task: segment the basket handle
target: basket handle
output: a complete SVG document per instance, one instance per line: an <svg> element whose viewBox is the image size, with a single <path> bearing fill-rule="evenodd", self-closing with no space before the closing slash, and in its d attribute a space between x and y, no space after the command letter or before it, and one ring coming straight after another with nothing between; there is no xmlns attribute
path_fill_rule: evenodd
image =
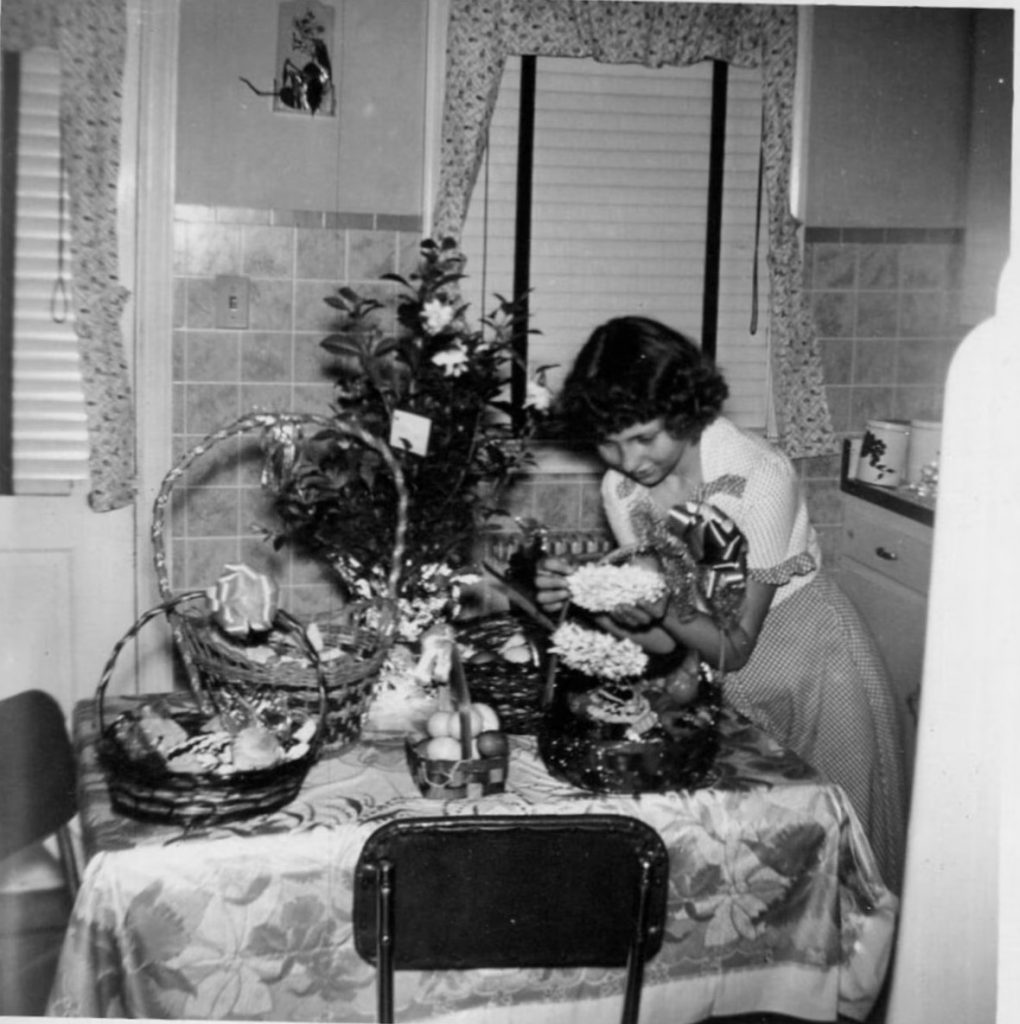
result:
<svg viewBox="0 0 1020 1024"><path fill-rule="evenodd" d="M202 590L192 590L174 595L166 601L145 611L114 646L105 664L98 684L96 697L100 736L105 735L106 729L104 712L106 691L121 652L128 643L135 638L148 623L161 615L166 615L169 619L178 606L186 602L209 596ZM324 730L328 709L328 694L326 677L319 653L314 647L301 623L286 611L278 610L274 621L296 638L316 671L319 693L319 711L316 730L311 744L318 747ZM189 670L192 684L191 694L198 703L202 691L195 686L197 675ZM211 690L203 690L215 707L216 699Z"/></svg>
<svg viewBox="0 0 1020 1024"><path fill-rule="evenodd" d="M248 414L209 434L181 456L164 478L154 502L150 533L153 546L153 556L160 596L165 603L173 597L168 575L165 540L165 524L166 510L175 484L195 461L218 444L235 436L258 430L264 431L276 427L296 427L313 426L342 433L367 446L379 454L392 476L397 494L397 512L391 566L387 581L389 599L396 603L405 551L409 500L403 473L389 446L357 425L314 414L257 412Z"/></svg>

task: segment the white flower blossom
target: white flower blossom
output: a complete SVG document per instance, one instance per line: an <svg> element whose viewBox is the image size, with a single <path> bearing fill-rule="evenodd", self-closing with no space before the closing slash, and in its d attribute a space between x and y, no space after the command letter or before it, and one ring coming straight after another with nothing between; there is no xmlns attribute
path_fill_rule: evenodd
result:
<svg viewBox="0 0 1020 1024"><path fill-rule="evenodd" d="M462 342L458 340L449 347L433 355L432 362L443 369L445 377L458 377L467 370L468 362L468 354Z"/></svg>
<svg viewBox="0 0 1020 1024"><path fill-rule="evenodd" d="M622 606L645 602L653 603L662 596L666 588L664 578L654 570L638 565L628 564L616 565L612 564L598 565L593 564L580 566L567 580L572 601L580 607L593 612L604 612Z"/></svg>
<svg viewBox="0 0 1020 1024"><path fill-rule="evenodd" d="M438 334L451 324L454 318L455 311L452 306L437 299L432 299L424 303L421 313L421 318L425 331L430 335Z"/></svg>
<svg viewBox="0 0 1020 1024"><path fill-rule="evenodd" d="M573 622L568 621L560 625L552 635L551 651L559 656L567 667L586 675L611 681L618 681L643 674L647 668L648 656L640 646L628 638L618 639L603 631L587 629Z"/></svg>
<svg viewBox="0 0 1020 1024"><path fill-rule="evenodd" d="M539 412L546 412L552 404L552 393L545 385L534 379L528 379L526 387L526 394L524 404L524 408L532 408Z"/></svg>

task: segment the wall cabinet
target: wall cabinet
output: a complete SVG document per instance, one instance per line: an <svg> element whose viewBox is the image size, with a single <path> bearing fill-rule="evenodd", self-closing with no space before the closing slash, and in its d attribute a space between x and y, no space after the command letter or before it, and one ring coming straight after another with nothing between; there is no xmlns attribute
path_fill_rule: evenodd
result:
<svg viewBox="0 0 1020 1024"><path fill-rule="evenodd" d="M838 562L839 582L867 623L876 638L895 686L908 702L915 719L922 677L932 545L932 526L913 520L895 511L844 493L844 517Z"/></svg>

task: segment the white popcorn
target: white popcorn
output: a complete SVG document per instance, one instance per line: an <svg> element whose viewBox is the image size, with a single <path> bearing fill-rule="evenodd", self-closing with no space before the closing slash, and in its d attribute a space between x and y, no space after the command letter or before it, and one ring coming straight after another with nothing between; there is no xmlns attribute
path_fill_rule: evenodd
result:
<svg viewBox="0 0 1020 1024"><path fill-rule="evenodd" d="M581 566L569 576L567 581L573 603L591 612L607 612L618 607L645 602L654 603L665 593L666 587L665 581L659 573L647 567L631 564L593 564Z"/></svg>
<svg viewBox="0 0 1020 1024"><path fill-rule="evenodd" d="M614 681L642 675L647 668L648 657L645 651L632 640L625 638L618 639L603 631L587 629L573 622L568 621L559 626L552 635L551 651L560 657L567 667L591 677Z"/></svg>

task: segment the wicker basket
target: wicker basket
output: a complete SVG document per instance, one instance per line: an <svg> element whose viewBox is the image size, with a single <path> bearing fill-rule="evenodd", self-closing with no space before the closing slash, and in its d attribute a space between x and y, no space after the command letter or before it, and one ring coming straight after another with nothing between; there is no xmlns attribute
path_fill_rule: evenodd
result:
<svg viewBox="0 0 1020 1024"><path fill-rule="evenodd" d="M173 595L168 575L164 531L165 514L175 484L198 458L220 443L238 435L284 427L302 431L307 427L337 431L377 452L392 475L397 495L397 524L386 594L378 599L350 605L334 616L313 620L324 642L321 671L325 678L328 705L324 729L324 743L335 747L358 739L363 715L376 677L394 637L396 622L396 598L406 537L408 498L401 469L388 447L360 428L323 417L285 413L251 413L208 436L183 455L164 479L154 503L151 532L155 566L161 597L166 603ZM318 670L309 664L276 660L264 663L248 658L244 644L229 641L206 614L193 611L171 616L174 636L194 689L207 685L286 688L293 700L309 709L318 703Z"/></svg>
<svg viewBox="0 0 1020 1024"><path fill-rule="evenodd" d="M511 612L487 616L457 626L457 642L486 652L491 656L484 660L470 660L465 662L464 668L471 696L474 701L491 705L498 714L503 731L512 734L535 734L544 714L542 705L548 632L528 618ZM498 656L499 648L516 635L523 635L536 654L530 663L514 663Z"/></svg>
<svg viewBox="0 0 1020 1024"><path fill-rule="evenodd" d="M407 740L404 746L409 770L422 795L429 799L471 799L505 792L509 760L508 756L480 757L467 760L427 760L419 754L413 741Z"/></svg>
<svg viewBox="0 0 1020 1024"><path fill-rule="evenodd" d="M114 810L134 818L189 827L215 825L273 811L289 803L297 795L310 767L317 759L322 748L327 702L325 679L316 653L299 623L285 613L277 613L280 625L295 634L313 665L318 679L319 701L314 711L315 730L305 753L270 767L244 770L171 771L161 757L140 757L127 749L118 732L118 718L108 723L105 714L105 693L121 650L149 622L162 615L170 616L181 604L206 597L202 590L183 593L143 614L115 646L102 672L96 695L100 733L99 753ZM216 712L216 703L225 694L181 692L151 698L165 707L167 716L191 735L198 732ZM274 710L283 710L292 726L311 718L303 705L284 700L281 706L277 692Z"/></svg>
<svg viewBox="0 0 1020 1024"><path fill-rule="evenodd" d="M409 770L423 796L430 799L471 799L504 792L509 766L509 742L502 736L501 750L490 750L483 754L474 749L470 724L471 706L474 700L467 688L466 676L460 671L459 654L453 653L454 665L450 685L440 691L439 708L460 717L460 734L453 746L460 746L460 756L455 758L426 757L429 737L417 734L405 738L405 751ZM506 732L501 722L500 731Z"/></svg>
<svg viewBox="0 0 1020 1024"><path fill-rule="evenodd" d="M722 704L721 686L715 679L703 678L697 699L683 708L657 709L662 726L641 739L627 739L619 726L608 729L574 712L570 694L592 688L594 680L560 667L555 696L538 729L539 754L551 774L587 791L631 794L696 789L709 785L714 777L714 762L719 744L719 721Z"/></svg>

